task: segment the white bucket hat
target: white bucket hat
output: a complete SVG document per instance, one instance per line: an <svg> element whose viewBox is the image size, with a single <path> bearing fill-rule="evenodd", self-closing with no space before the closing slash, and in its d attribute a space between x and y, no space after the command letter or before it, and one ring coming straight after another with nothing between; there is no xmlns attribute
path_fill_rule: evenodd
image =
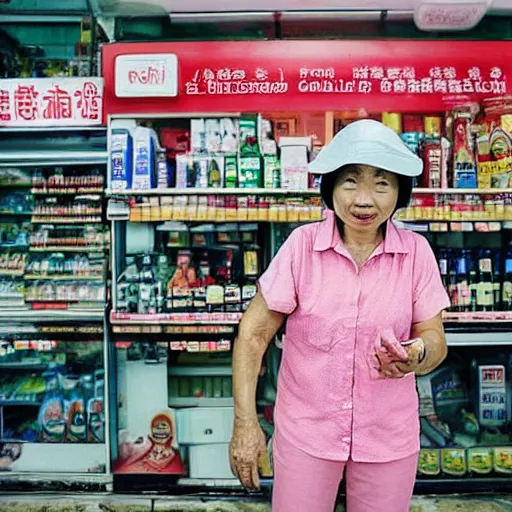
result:
<svg viewBox="0 0 512 512"><path fill-rule="evenodd" d="M377 121L366 119L351 123L336 134L329 144L322 149L314 161L309 164L308 171L313 174L323 175L334 171L348 164L355 164L368 165L401 175L411 177L419 176L423 170L423 161L409 149L398 135L392 129Z"/></svg>

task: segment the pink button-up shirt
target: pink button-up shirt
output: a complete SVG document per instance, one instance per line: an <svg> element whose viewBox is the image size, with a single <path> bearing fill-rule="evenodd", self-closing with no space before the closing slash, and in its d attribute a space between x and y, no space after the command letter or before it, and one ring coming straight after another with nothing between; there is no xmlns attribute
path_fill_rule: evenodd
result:
<svg viewBox="0 0 512 512"><path fill-rule="evenodd" d="M269 309L288 315L282 362L280 367L275 417L277 431L298 448L316 457L338 461L387 462L412 455L419 450L419 429L418 402L414 374L409 374L401 379L381 378L375 368L375 347L383 330L391 330L400 341L410 339L412 324L430 319L451 304L444 289L435 257L426 239L413 232L399 229L391 222L387 223L385 239L360 269L355 263L341 241L333 212L328 212L325 221L303 226L293 231L258 282Z"/></svg>

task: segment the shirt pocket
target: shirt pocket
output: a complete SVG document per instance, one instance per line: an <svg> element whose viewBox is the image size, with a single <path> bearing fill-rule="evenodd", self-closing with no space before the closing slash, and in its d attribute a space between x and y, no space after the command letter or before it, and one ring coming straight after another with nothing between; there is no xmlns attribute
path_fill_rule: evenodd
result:
<svg viewBox="0 0 512 512"><path fill-rule="evenodd" d="M328 352L340 341L342 334L337 327L324 319L311 315L306 315L298 322L288 323L286 336L298 343L300 343L306 346L324 352Z"/></svg>

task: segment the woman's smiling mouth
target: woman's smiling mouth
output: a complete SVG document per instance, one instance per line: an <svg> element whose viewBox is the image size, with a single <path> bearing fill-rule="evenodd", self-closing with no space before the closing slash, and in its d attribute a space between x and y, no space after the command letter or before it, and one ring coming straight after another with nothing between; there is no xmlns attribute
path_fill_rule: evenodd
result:
<svg viewBox="0 0 512 512"><path fill-rule="evenodd" d="M378 215L374 214L373 214L351 213L352 217L356 220L357 223L362 224L369 224L373 222L376 218L377 216Z"/></svg>

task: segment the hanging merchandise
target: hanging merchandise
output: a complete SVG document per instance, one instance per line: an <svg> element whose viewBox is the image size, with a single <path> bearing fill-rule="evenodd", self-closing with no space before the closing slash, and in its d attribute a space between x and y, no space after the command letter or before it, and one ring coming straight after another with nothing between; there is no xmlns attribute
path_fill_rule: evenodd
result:
<svg viewBox="0 0 512 512"><path fill-rule="evenodd" d="M411 203L394 214L395 225L422 233L432 246L451 305L442 315L450 350L446 361L433 372L417 378L421 442L416 483L436 493L446 482L452 490L477 480L485 486L505 482L512 472L512 375L509 342L512 317L512 194L510 169L512 130L510 63L506 43L448 41L304 41L281 40L211 43L105 44L102 57L110 153L107 185L112 204L123 205L122 215L111 215L113 243L110 326L116 364L114 371L117 396L113 458L114 488L133 491L134 481L127 473L145 474L144 486L157 490L163 485L156 474L174 474L165 485L180 493L189 485L199 485L204 490L225 480L226 486L237 485L229 466L228 449L234 414L232 360L240 319L258 292L258 279L292 231L307 223L321 223L325 215L319 189L321 177L308 175L307 169L325 143L353 122L363 118L384 122L424 163L424 172L414 183ZM273 479L272 442L275 430L274 408L282 350L289 341L284 323L261 365L256 395L257 416L268 448L259 461L263 486ZM118 94L125 86L130 57L136 74L154 67L168 85L138 82L129 86L133 97ZM96 259L77 260L71 274L96 275ZM82 399L78 393L71 398L75 413L74 436L80 435ZM69 260L34 261L39 276ZM87 212L95 206L85 201L80 206Z"/></svg>

